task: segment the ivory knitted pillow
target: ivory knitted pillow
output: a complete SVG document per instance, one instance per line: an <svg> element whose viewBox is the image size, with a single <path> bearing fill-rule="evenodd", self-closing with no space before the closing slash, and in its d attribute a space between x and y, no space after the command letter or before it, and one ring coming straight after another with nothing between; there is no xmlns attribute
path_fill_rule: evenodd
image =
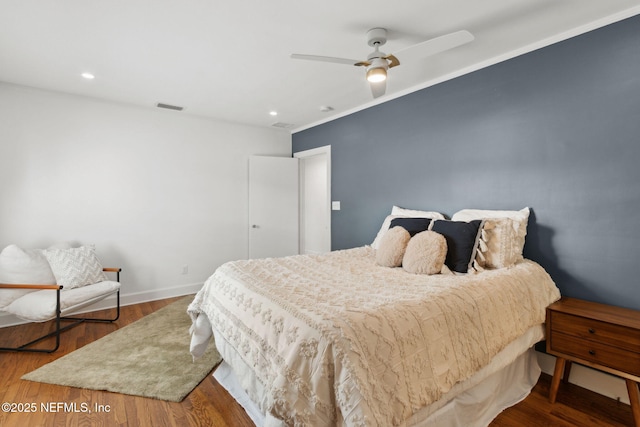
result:
<svg viewBox="0 0 640 427"><path fill-rule="evenodd" d="M66 289L71 289L93 284L107 280L107 278L97 257L93 248L89 246L82 246L78 248L62 249L47 249L44 254L48 261L58 284L63 286Z"/></svg>
<svg viewBox="0 0 640 427"><path fill-rule="evenodd" d="M407 244L411 238L411 237L408 231L402 227L397 226L390 229L384 234L376 251L376 261L378 265L389 267L400 267L402 264L403 258Z"/></svg>
<svg viewBox="0 0 640 427"><path fill-rule="evenodd" d="M509 218L493 218L485 220L484 226L482 232L479 249L476 258L481 267L492 269L496 269L508 267L523 259L524 236L519 232L519 224Z"/></svg>
<svg viewBox="0 0 640 427"><path fill-rule="evenodd" d="M485 219L480 244L480 249L477 253L476 260L479 266L485 268L499 268L508 267L523 259L523 250L526 235L530 209L527 207L518 211L464 209L457 212L451 217L453 221L469 221L477 219Z"/></svg>
<svg viewBox="0 0 640 427"><path fill-rule="evenodd" d="M415 235L408 243L402 262L402 267L408 272L416 274L425 274L430 275L439 273L442 271L447 253L447 245L446 238L442 235L433 231L424 231Z"/></svg>

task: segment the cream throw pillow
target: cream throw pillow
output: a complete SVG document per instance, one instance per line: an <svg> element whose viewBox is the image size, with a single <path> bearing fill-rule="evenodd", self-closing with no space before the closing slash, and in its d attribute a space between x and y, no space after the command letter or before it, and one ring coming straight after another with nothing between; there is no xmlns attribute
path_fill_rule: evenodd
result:
<svg viewBox="0 0 640 427"><path fill-rule="evenodd" d="M402 227L397 226L388 230L381 239L379 246L376 251L376 261L378 265L389 267L401 267L407 245L411 237L408 231Z"/></svg>
<svg viewBox="0 0 640 427"><path fill-rule="evenodd" d="M480 242L480 246L476 258L481 267L492 269L496 269L508 267L523 259L522 253L523 249L525 236L520 233L518 224L508 218L493 218L485 220Z"/></svg>
<svg viewBox="0 0 640 427"><path fill-rule="evenodd" d="M453 215L452 219L468 221L476 219L485 219L479 249L476 256L477 263L480 267L494 269L508 267L523 259L523 249L525 242L530 209L527 207L518 211L485 210L467 209L460 210Z"/></svg>
<svg viewBox="0 0 640 427"><path fill-rule="evenodd" d="M78 248L62 249L47 249L44 253L49 263L58 284L63 286L66 289L72 289L108 280L98 259L92 247L86 246L82 246Z"/></svg>
<svg viewBox="0 0 640 427"><path fill-rule="evenodd" d="M440 273L443 269L444 264L447 253L447 243L444 236L434 231L423 231L415 235L408 243L402 262L402 267L408 272L416 274L425 274L430 275Z"/></svg>

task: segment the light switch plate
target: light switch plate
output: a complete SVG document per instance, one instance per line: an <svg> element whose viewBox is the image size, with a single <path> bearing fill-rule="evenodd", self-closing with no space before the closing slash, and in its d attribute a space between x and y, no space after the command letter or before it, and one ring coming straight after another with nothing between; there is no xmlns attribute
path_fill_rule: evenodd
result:
<svg viewBox="0 0 640 427"><path fill-rule="evenodd" d="M332 201L332 210L337 211L339 211L341 209L341 205L340 201Z"/></svg>

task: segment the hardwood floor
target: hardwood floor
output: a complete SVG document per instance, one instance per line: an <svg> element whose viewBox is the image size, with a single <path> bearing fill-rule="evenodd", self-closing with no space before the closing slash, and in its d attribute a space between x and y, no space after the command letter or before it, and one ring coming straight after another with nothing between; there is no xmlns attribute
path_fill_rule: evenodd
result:
<svg viewBox="0 0 640 427"><path fill-rule="evenodd" d="M65 333L62 338L60 349L53 354L13 353L0 352L0 402L11 404L22 413L0 411L0 426L6 427L41 426L175 426L179 427L190 426L242 427L254 426L243 410L209 374L181 403L167 402L146 398L32 382L19 379L23 375L33 370L140 318L178 299L174 298L122 307L121 317L116 324L103 324L95 323L83 324ZM502 413L491 423L492 427L551 426L567 427L574 426L632 426L633 422L630 406L570 384L562 384L555 405L549 404L547 398L550 380L544 373L533 391L524 401ZM0 329L0 345L16 345L49 330L52 326L50 322L43 324L32 324ZM83 412L85 405L92 412Z"/></svg>
<svg viewBox="0 0 640 427"><path fill-rule="evenodd" d="M18 405L35 404L35 413L12 413L0 412L0 426L7 427L40 426L177 426L225 426L240 427L253 425L243 410L209 374L181 403L169 402L108 392L81 389L20 380L21 376L39 367L143 317L178 299L174 298L122 307L120 319L114 324L87 323L63 333L60 349L53 354L13 353L0 352L0 401ZM53 326L50 322L46 324L32 324L0 329L0 345L14 345L25 342L49 330ZM58 412L46 412L41 406L54 404L53 410L58 402L75 405L82 411L82 403L88 405L92 412L65 412L64 407ZM102 412L95 411L96 405L101 405Z"/></svg>
<svg viewBox="0 0 640 427"><path fill-rule="evenodd" d="M522 402L504 411L491 423L491 427L511 427L534 426L538 427L549 426L567 427L578 426L582 427L601 426L608 427L635 426L630 406L569 383L561 383L556 403L552 405L548 401L548 395L551 379L549 375L543 373L540 379L529 396Z"/></svg>

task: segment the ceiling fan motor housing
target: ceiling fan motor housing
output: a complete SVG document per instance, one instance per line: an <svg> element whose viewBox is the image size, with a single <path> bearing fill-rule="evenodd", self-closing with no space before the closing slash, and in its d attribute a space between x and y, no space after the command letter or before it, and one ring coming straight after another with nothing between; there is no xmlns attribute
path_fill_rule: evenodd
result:
<svg viewBox="0 0 640 427"><path fill-rule="evenodd" d="M387 40L387 30L383 28L371 28L367 33L367 39L368 45L373 47L377 46L381 46L385 44Z"/></svg>
<svg viewBox="0 0 640 427"><path fill-rule="evenodd" d="M367 66L367 69L378 68L388 69L389 68L387 60L381 57L375 57L370 59L370 64L368 68Z"/></svg>

